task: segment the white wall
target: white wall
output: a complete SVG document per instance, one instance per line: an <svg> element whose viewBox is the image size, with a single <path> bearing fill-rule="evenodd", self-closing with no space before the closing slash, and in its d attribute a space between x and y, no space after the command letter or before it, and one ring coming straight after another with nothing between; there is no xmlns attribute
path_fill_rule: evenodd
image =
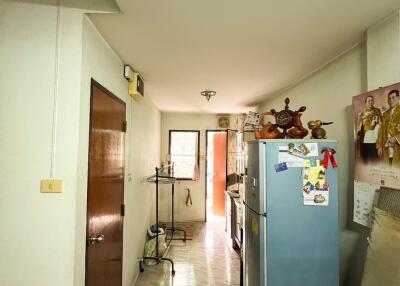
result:
<svg viewBox="0 0 400 286"><path fill-rule="evenodd" d="M50 176L50 161L53 114L53 79L55 56L55 45L56 7L10 2L0 2L0 60L3 71L0 75L0 191L0 224L2 228L0 235L0 285L65 286L84 285L87 172L90 83L92 77L127 103L128 131L126 135L126 172L125 193L126 215L124 223L124 245L123 286L133 285L138 273L137 257L142 256L147 227L153 221L153 186L142 183L142 177L152 172L154 167L159 164L160 154L161 114L148 97L140 104L133 103L127 93L127 81L122 77L123 64L84 15L82 10L61 8L60 77L60 89L56 121L57 125L55 176L64 180L64 194L40 194L39 189L40 180Z"/></svg>
<svg viewBox="0 0 400 286"><path fill-rule="evenodd" d="M337 158L339 166L338 172L339 188L340 234L340 251L341 285L352 286L360 285L360 281L363 273L363 266L365 258L367 229L352 222L353 202L354 156L352 102L352 97L366 91L398 82L400 78L400 43L399 39L400 31L399 13L397 12L368 30L366 41L351 50L308 78L291 88L266 100L259 107L259 111L266 111L272 108L281 109L286 96L291 99L290 107L295 108L305 104L307 108L302 118L304 123L312 119L320 119L324 121L335 121L334 125L326 127L329 139L335 139L339 140Z"/></svg>
<svg viewBox="0 0 400 286"><path fill-rule="evenodd" d="M370 28L367 32L367 64L368 86L368 90L372 90L395 83L400 81L400 23L399 10L397 12L385 19L381 22Z"/></svg>
<svg viewBox="0 0 400 286"><path fill-rule="evenodd" d="M200 179L197 181L186 181L188 180L179 181L175 186L175 221L205 221L205 170L206 140L205 138L206 130L217 130L217 114L176 113L162 112L162 125L161 140L162 144L161 155L161 160L166 163L169 146L169 130L200 130ZM160 219L163 221L171 221L171 191L169 186L164 186L160 195ZM186 205L187 192L183 189L190 188L193 203L190 207ZM230 120L232 129L237 128L236 121L238 116L232 115Z"/></svg>
<svg viewBox="0 0 400 286"><path fill-rule="evenodd" d="M0 1L0 59L2 71L0 75L0 218L0 285L28 285L37 286L50 285L69 286L73 284L75 233L76 169L78 154L79 105L81 70L81 56L82 14L75 10L62 9L61 20L60 79L57 121L57 134L55 148L55 176L64 180L64 194L40 194L40 179L49 178L52 142L53 106L53 82L54 76L56 8L52 6L43 6Z"/></svg>
<svg viewBox="0 0 400 286"><path fill-rule="evenodd" d="M84 279L85 244L87 172L87 160L90 101L90 80L94 79L126 103L127 112L128 130L126 134L125 148L126 156L125 161L126 170L124 199L126 207L126 215L124 221L124 230L123 285L133 285L138 273L138 265L137 258L142 256L146 234L146 230L152 221L154 202L154 191L152 186L142 182L143 177L153 172L155 166L159 165L160 153L161 114L148 96L140 104L133 102L127 92L127 82L123 76L123 63L101 36L89 19L85 16L83 23L82 87L81 95L79 160L77 229L76 276L75 285L83 285Z"/></svg>

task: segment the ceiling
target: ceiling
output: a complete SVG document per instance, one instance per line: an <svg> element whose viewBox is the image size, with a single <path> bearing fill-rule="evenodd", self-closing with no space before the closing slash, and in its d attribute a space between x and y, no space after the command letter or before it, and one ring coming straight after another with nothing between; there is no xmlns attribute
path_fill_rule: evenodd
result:
<svg viewBox="0 0 400 286"><path fill-rule="evenodd" d="M64 7L73 8L84 10L88 12L99 13L116 13L120 12L119 8L114 0L10 0L8 1L21 2L38 4L47 5L52 5L56 6L60 5Z"/></svg>
<svg viewBox="0 0 400 286"><path fill-rule="evenodd" d="M145 82L145 92L162 111L172 111L226 113L246 112L256 104L322 66L342 52L360 42L366 29L400 7L400 0L312 0L294 1L250 0L246 1L230 0L116 0L123 14L92 14L90 18L111 46L124 61L142 74ZM206 89L214 89L218 94L208 102L199 93Z"/></svg>

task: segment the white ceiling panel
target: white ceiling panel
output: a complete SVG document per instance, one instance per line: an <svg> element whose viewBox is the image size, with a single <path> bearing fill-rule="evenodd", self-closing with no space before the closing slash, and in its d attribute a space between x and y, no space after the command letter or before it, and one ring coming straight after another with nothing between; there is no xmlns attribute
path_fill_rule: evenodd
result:
<svg viewBox="0 0 400 286"><path fill-rule="evenodd" d="M250 0L246 1L230 0L116 0L123 14L94 14L90 17L101 33L125 63L129 64L143 75L145 82L145 93L150 96L159 108L164 111L212 112L222 113L247 111L251 105L284 88L327 62L345 50L359 42L368 27L400 8L400 0L312 0L294 1ZM214 89L218 94L208 102L199 93L206 89Z"/></svg>

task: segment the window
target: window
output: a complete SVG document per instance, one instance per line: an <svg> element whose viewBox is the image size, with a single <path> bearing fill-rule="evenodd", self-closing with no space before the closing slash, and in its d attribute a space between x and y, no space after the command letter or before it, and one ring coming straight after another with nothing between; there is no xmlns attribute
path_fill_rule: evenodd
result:
<svg viewBox="0 0 400 286"><path fill-rule="evenodd" d="M200 131L184 130L169 130L169 153L171 157L171 160L174 164L174 175L177 179L192 180L195 176L195 172L198 172L199 168L199 137Z"/></svg>

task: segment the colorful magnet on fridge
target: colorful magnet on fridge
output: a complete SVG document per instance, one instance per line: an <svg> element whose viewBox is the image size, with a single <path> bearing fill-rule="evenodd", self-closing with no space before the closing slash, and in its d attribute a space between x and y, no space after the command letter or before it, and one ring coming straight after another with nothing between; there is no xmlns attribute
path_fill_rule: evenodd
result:
<svg viewBox="0 0 400 286"><path fill-rule="evenodd" d="M303 187L303 191L307 194L308 194L312 191L313 191L315 187L314 186L311 182L307 182Z"/></svg>
<svg viewBox="0 0 400 286"><path fill-rule="evenodd" d="M276 172L279 172L288 170L288 168L286 162L282 162L282 163L275 164L275 168Z"/></svg>

